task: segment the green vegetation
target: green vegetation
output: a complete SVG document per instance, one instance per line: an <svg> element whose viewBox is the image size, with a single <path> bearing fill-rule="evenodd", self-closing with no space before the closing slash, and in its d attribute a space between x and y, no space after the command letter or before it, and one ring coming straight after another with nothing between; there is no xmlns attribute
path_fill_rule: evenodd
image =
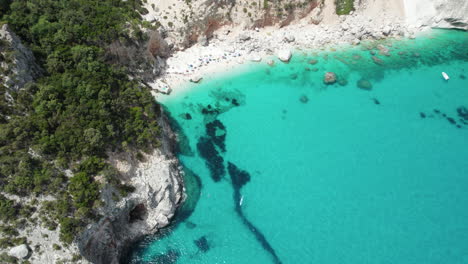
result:
<svg viewBox="0 0 468 264"><path fill-rule="evenodd" d="M335 0L336 9L336 13L339 15L346 15L350 13L350 12L354 10L354 6L353 4L354 0Z"/></svg>
<svg viewBox="0 0 468 264"><path fill-rule="evenodd" d="M159 146L159 128L157 122L157 106L149 90L128 78L128 70L124 66L109 63L109 44L117 39L129 42L148 38L142 31L141 14L148 11L143 9L140 0L117 1L111 0L0 0L0 22L8 23L13 30L32 51L43 70L43 76L35 83L31 83L19 91L9 91L0 84L0 145L0 191L21 196L48 194L57 197L56 201L44 202L39 218L51 231L60 226L60 237L65 243L70 243L83 226L95 217L95 208L103 204L99 199L102 186L110 183L123 195L133 190L128 186L122 186L116 178L117 172L104 162L108 150L128 151L134 149L148 151ZM25 217L30 216L35 208L18 205L0 194L0 221L10 222L20 214ZM13 97L14 103L3 101L7 92ZM71 169L73 173L71 179L65 176L64 169ZM104 180L98 182L94 179L99 175L104 175ZM4 43L0 43L0 51L7 50Z"/></svg>

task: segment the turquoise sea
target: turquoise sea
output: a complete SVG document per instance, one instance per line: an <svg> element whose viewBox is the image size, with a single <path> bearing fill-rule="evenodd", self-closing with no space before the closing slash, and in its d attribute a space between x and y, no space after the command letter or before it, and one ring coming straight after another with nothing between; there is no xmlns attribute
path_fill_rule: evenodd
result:
<svg viewBox="0 0 468 264"><path fill-rule="evenodd" d="M180 136L180 158L186 168L186 182L189 198L171 227L135 245L126 262L130 263L233 264L256 263L332 263L447 264L468 263L468 32L435 30L414 40L406 39L364 43L358 47L341 46L324 48L320 50L297 50L289 64L278 62L272 67L264 63L248 65L241 73L227 73L195 86L187 93L169 97L163 101ZM323 76L328 70L336 73L339 81L331 86L323 84ZM390 57L378 53L377 44L382 44L390 49ZM452 78L447 82L442 78L442 70Z"/></svg>

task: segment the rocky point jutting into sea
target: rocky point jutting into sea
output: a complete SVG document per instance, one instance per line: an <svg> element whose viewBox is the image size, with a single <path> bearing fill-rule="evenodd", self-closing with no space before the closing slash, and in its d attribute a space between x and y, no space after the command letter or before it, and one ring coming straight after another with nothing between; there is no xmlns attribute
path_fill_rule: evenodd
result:
<svg viewBox="0 0 468 264"><path fill-rule="evenodd" d="M202 83L219 73L234 71L241 68L241 64L259 63L273 65L275 56L283 62L288 62L294 52L322 51L333 45L350 45L359 47L364 42L391 39L415 39L423 31L433 28L468 29L468 2L463 0L355 0L353 10L347 15L336 15L335 0L293 1L265 1L261 3L246 1L208 1L148 0L143 4L146 9L142 14L144 20L160 25L157 29L147 30L149 38L129 44L117 39L108 47L109 61L122 63L132 69L130 76L151 89L157 100L180 95L187 91L187 83ZM136 242L169 226L187 197L184 182L184 171L177 155L183 131L172 131L165 108L160 106L158 123L161 127L161 147L139 158L131 153L109 151L107 162L117 169L122 177L120 182L133 186L135 190L119 201L114 200L111 188L104 188L100 195L105 205L98 210L103 217L88 225L71 245L62 245L59 250L56 245L61 244L58 233L38 224L21 231L20 235L28 238L28 244L0 250L19 259L26 259L31 263L56 263L60 261L71 261L77 253L85 258L73 260L77 263L119 263ZM17 91L43 74L43 70L36 63L33 54L7 26L3 25L0 31L0 38L7 41L14 50L13 63L6 65L2 60L1 67L12 65L13 75L0 79L5 86ZM260 243L273 257L273 261L280 263L280 258L258 227L248 219L255 213L241 208L242 197L241 191L249 188L246 182L261 172L243 170L242 164L229 163L229 172L234 190L235 209L243 224L249 228ZM204 235L197 238L195 243L201 251L209 251L209 240ZM389 51L389 46L380 46L378 56L372 59L375 64L381 63L379 56L385 57ZM178 255L171 251L157 260L172 262ZM372 90L372 85L367 79L359 81L364 90ZM324 74L330 81L339 82L339 77L328 72ZM53 196L38 196L39 201L54 200ZM299 101L306 104L310 98L304 94ZM219 133L223 124L211 123ZM19 201L23 198L6 195L10 199ZM243 103L240 96L234 105ZM380 105L380 101L374 97L373 103ZM11 83L12 76L20 81ZM283 119L288 111L282 110ZM189 115L183 119L189 120L193 117ZM393 57L398 51L392 50ZM318 61L311 61L312 66Z"/></svg>

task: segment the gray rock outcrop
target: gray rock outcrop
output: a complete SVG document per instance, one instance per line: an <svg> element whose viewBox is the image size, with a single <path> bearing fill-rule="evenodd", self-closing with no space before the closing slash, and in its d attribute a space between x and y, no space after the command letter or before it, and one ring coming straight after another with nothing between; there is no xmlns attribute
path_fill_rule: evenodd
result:
<svg viewBox="0 0 468 264"><path fill-rule="evenodd" d="M33 81L40 76L42 70L35 62L34 54L26 47L22 43L18 36L11 30L7 24L4 24L0 29L0 67L5 71L9 71L10 73L3 77L0 70L0 83L2 83L8 88L17 91L22 88L28 83Z"/></svg>

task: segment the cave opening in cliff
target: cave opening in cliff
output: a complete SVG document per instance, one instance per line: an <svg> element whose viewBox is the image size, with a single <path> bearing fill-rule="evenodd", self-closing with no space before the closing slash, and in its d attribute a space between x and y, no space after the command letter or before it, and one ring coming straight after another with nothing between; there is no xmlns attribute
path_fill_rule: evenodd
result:
<svg viewBox="0 0 468 264"><path fill-rule="evenodd" d="M129 222L131 223L144 220L147 214L147 210L144 204L138 204L130 211L129 216Z"/></svg>

